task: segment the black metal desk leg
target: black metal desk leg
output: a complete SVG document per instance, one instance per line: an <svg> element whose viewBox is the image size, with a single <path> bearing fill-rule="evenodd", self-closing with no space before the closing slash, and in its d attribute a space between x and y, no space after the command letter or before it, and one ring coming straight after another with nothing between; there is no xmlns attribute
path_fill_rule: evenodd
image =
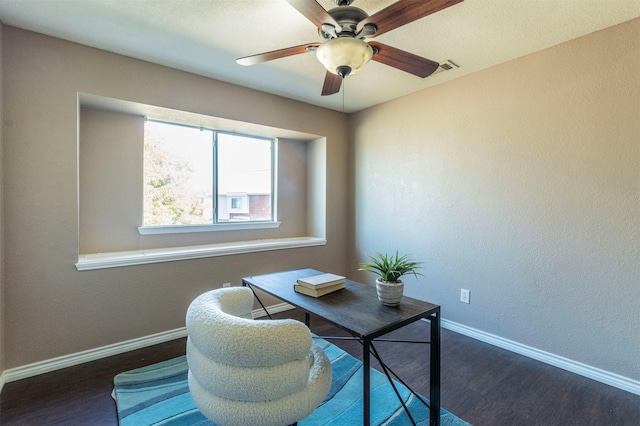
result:
<svg viewBox="0 0 640 426"><path fill-rule="evenodd" d="M371 343L369 339L365 338L363 341L363 425L367 426L370 425L370 343Z"/></svg>
<svg viewBox="0 0 640 426"><path fill-rule="evenodd" d="M431 332L430 341L431 341L430 348L430 426L439 426L440 422L440 343L441 339L440 330L440 311L438 310L434 315L430 317L430 328Z"/></svg>

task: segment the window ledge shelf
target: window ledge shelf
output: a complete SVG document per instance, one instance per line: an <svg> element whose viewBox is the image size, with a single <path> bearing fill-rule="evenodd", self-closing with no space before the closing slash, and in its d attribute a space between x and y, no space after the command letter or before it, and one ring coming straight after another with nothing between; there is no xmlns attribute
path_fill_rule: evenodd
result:
<svg viewBox="0 0 640 426"><path fill-rule="evenodd" d="M297 238L289 238L247 241L193 246L128 251L79 255L78 261L75 265L78 271L92 270L175 261L249 253L326 245L326 239L317 237L299 237Z"/></svg>

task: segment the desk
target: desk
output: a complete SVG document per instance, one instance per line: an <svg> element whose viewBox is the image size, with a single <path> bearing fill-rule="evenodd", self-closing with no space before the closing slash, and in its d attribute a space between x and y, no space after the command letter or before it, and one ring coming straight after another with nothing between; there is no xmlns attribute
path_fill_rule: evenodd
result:
<svg viewBox="0 0 640 426"><path fill-rule="evenodd" d="M295 292L293 286L298 279L320 274L322 272L311 269L296 270L243 278L242 283L252 289L259 289L305 311L308 325L309 312L344 330L362 342L363 346L363 407L364 425L370 425L370 353L374 339L423 318L430 320L430 393L429 397L430 425L439 425L440 415L440 306L404 296L399 307L388 307L381 304L377 298L375 287L349 280L345 281L345 288L318 298L309 297Z"/></svg>

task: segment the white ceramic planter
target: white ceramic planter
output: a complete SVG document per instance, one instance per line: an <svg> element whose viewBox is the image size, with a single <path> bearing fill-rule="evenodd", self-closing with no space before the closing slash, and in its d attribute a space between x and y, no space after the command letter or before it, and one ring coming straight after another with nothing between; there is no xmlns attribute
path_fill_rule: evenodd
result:
<svg viewBox="0 0 640 426"><path fill-rule="evenodd" d="M390 282L384 281L379 277L376 281L376 288L379 301L383 304L387 306L395 306L399 305L403 295L404 285L403 281L399 280L394 282Z"/></svg>

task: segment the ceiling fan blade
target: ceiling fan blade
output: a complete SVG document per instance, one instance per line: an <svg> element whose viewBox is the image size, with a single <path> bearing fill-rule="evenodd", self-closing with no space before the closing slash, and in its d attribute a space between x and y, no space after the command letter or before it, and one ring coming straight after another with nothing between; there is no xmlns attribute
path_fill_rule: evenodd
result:
<svg viewBox="0 0 640 426"><path fill-rule="evenodd" d="M326 96L335 94L339 92L342 82L342 77L341 77L328 71L327 70L325 78L321 95Z"/></svg>
<svg viewBox="0 0 640 426"><path fill-rule="evenodd" d="M374 24L377 28L375 35L376 37L382 34L444 9L463 1L464 0L400 0L396 2L363 20L358 23L356 30L359 33L366 24Z"/></svg>
<svg viewBox="0 0 640 426"><path fill-rule="evenodd" d="M316 47L320 45L320 43L309 43L307 44L301 45L258 54L236 59L237 64L248 66L272 60L309 52L310 51L309 47Z"/></svg>
<svg viewBox="0 0 640 426"><path fill-rule="evenodd" d="M341 27L316 0L286 0L289 4L297 10L315 25L319 28L321 28L323 24L332 24L338 31Z"/></svg>
<svg viewBox="0 0 640 426"><path fill-rule="evenodd" d="M371 59L373 60L398 69L417 76L423 78L427 77L437 70L439 63L381 43L372 41L368 43L378 50Z"/></svg>

